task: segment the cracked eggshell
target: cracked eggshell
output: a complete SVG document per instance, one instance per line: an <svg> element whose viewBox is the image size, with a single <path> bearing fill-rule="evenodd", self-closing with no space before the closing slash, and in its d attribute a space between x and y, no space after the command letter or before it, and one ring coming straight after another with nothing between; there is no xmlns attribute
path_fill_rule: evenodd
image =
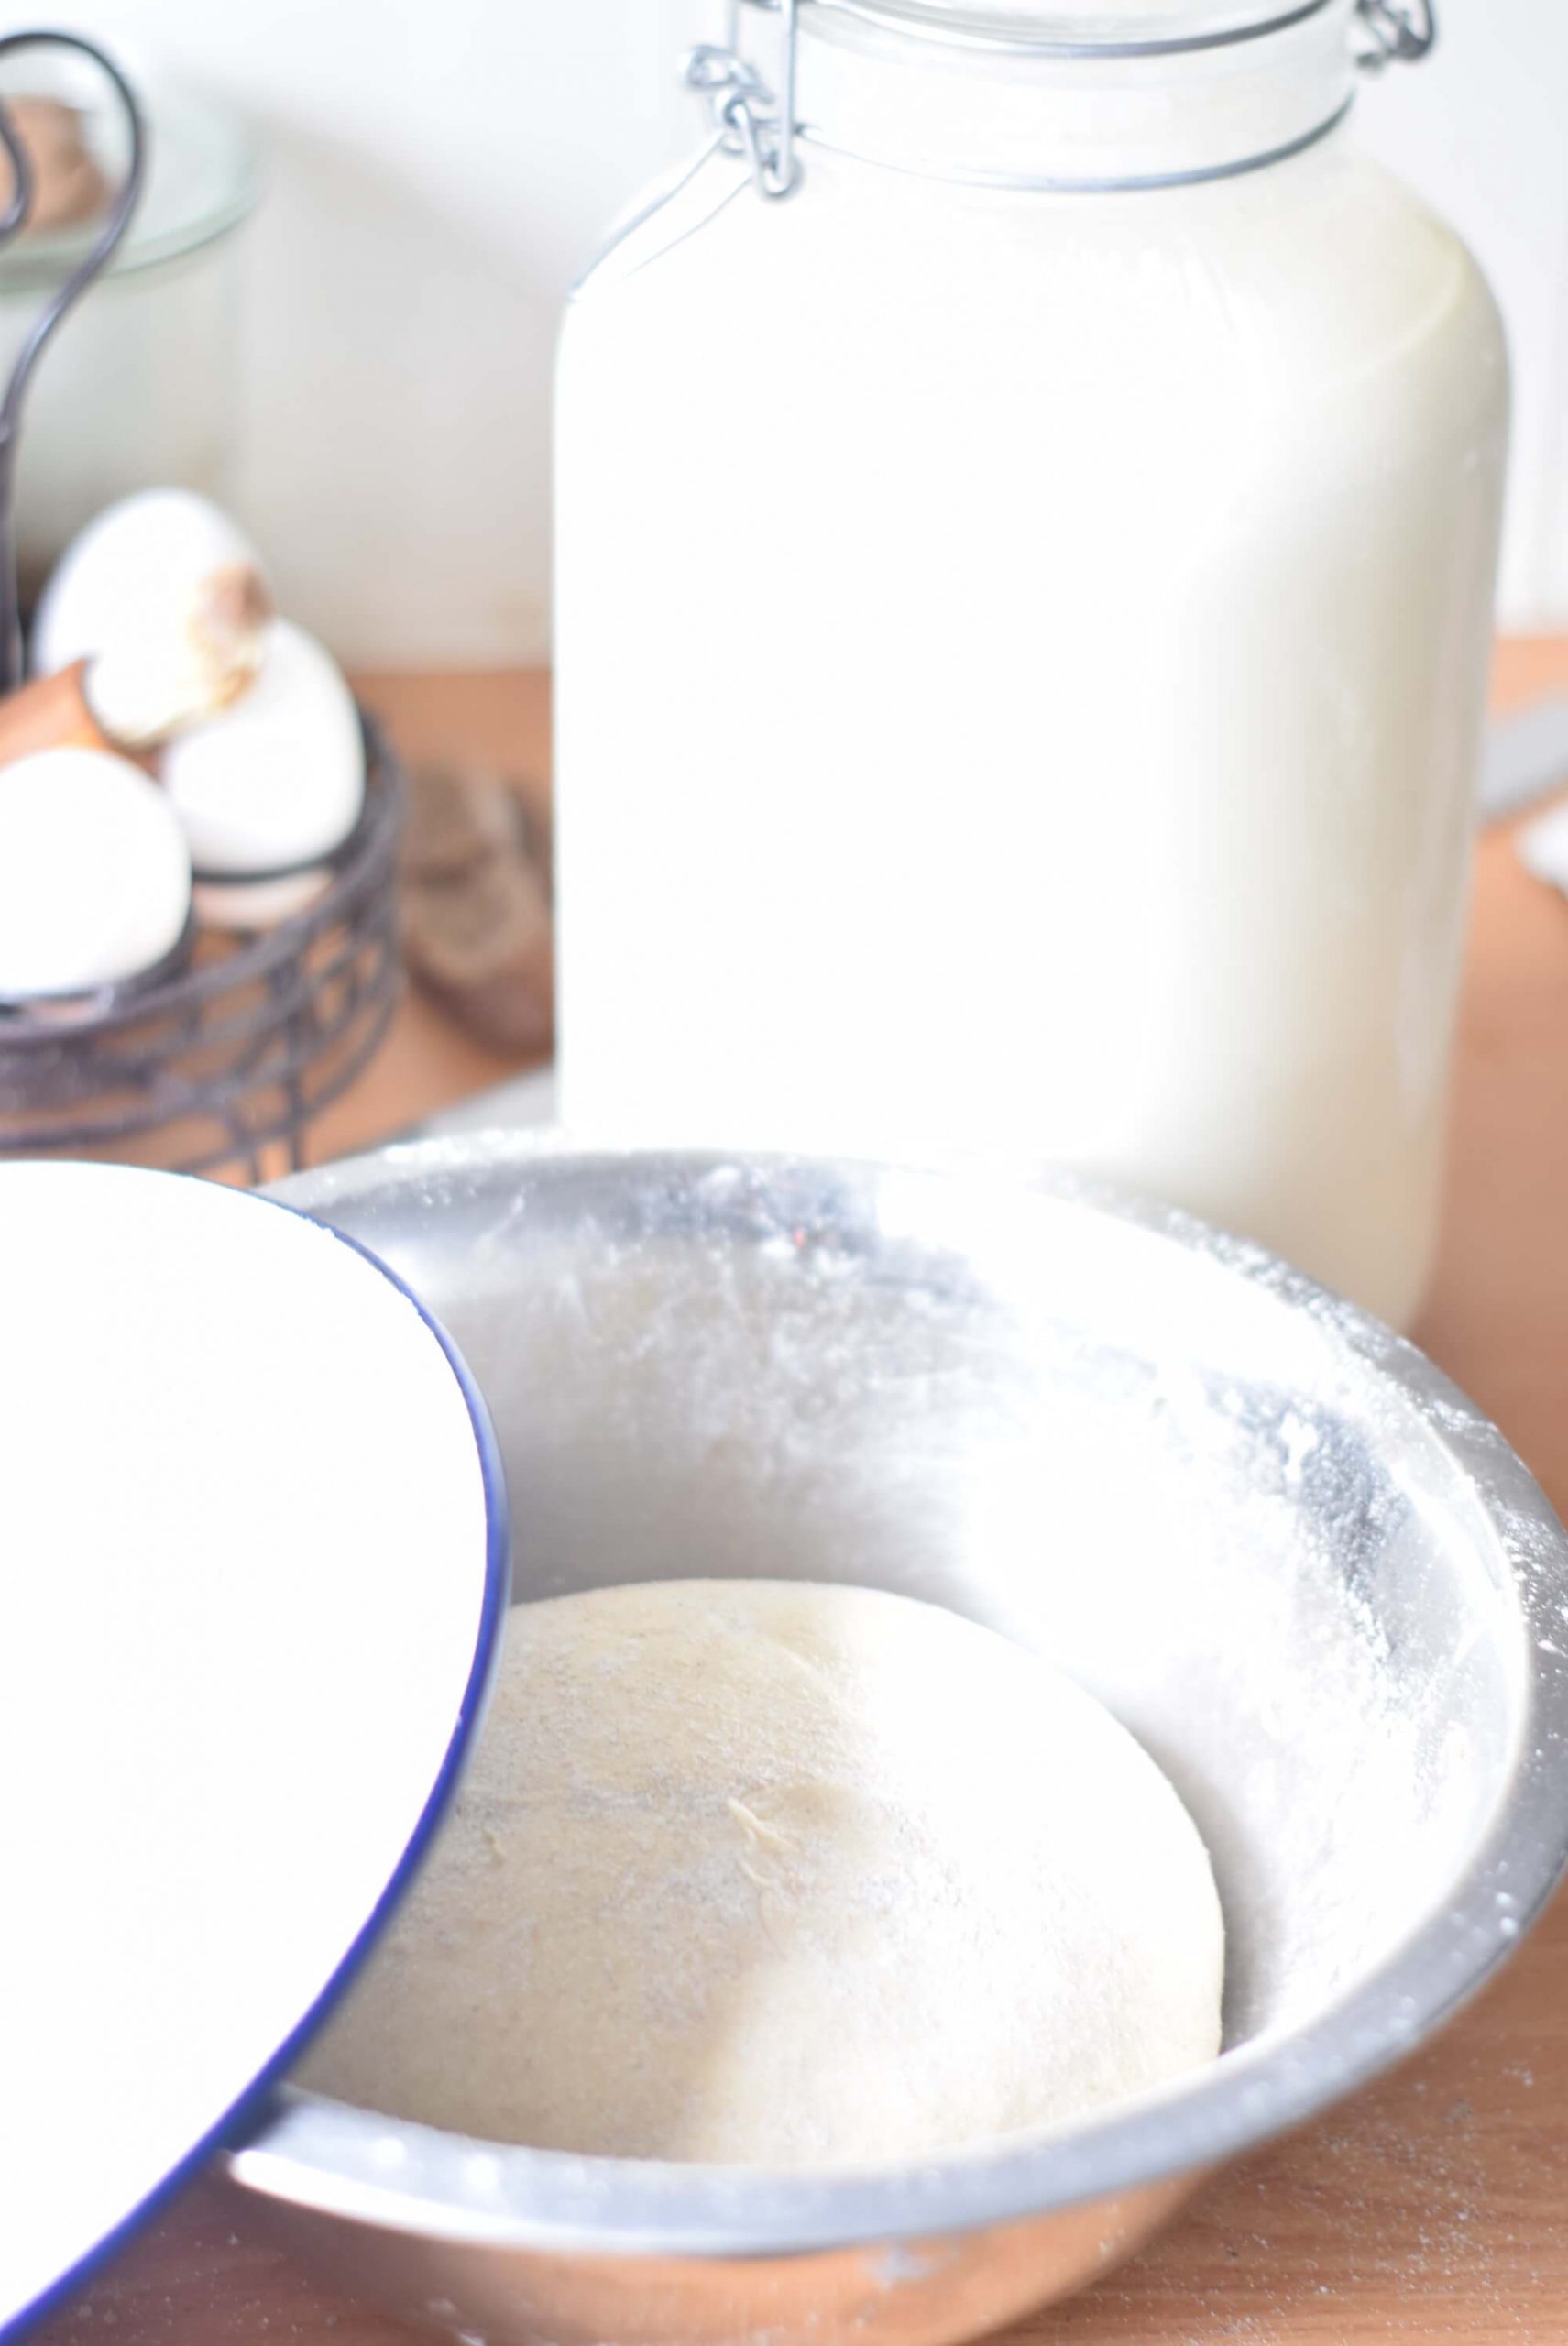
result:
<svg viewBox="0 0 1568 2346"><path fill-rule="evenodd" d="M247 690L264 659L273 611L259 558L247 538L216 506L187 489L159 488L133 494L108 508L79 534L59 562L40 598L30 643L34 674L52 674L83 661L88 663L87 696L99 724L124 746L145 747L223 709Z"/></svg>
<svg viewBox="0 0 1568 2346"><path fill-rule="evenodd" d="M320 892L320 875L293 868L311 865L340 846L358 819L365 795L365 750L357 710L342 674L319 642L291 622L275 621L263 667L253 686L231 709L180 736L164 749L159 764L169 798L182 825L199 877L226 883L203 892L203 910L233 926L262 926L298 907L301 893ZM283 875L243 892L231 884L255 875Z"/></svg>
<svg viewBox="0 0 1568 2346"><path fill-rule="evenodd" d="M151 968L175 948L186 926L192 896L190 858L181 828L165 795L140 768L117 756L86 748L44 750L0 769L0 997L24 999L89 992Z"/></svg>

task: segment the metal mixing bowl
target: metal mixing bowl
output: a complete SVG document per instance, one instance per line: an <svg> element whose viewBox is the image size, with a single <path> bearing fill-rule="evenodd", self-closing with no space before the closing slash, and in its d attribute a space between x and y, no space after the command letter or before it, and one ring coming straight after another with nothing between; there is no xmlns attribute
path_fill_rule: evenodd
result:
<svg viewBox="0 0 1568 2346"><path fill-rule="evenodd" d="M1213 2166L1307 2117L1409 2051L1493 1970L1549 1892L1568 1850L1568 1542L1540 1491L1497 1431L1411 1347L1278 1265L1169 1213L1053 1187L838 1164L585 1154L500 1135L399 1150L291 1181L280 1193L367 1243L444 1318L488 1396L511 1485L518 1600L630 1579L732 1573L844 1579L938 1600L1058 1657L1138 1734L1183 1792L1212 1850L1229 1927L1226 2054L1190 2081L1099 2119L909 2166L823 2176L599 2160L477 2143L295 2094L227 2167L302 2247L393 2308L487 2341L718 2346L719 2341L951 2341L998 2326L1127 2256Z"/></svg>

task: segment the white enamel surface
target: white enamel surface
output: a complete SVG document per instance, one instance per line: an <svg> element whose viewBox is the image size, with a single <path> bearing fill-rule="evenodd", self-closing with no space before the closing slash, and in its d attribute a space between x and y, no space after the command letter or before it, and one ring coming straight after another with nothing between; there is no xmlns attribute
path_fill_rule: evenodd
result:
<svg viewBox="0 0 1568 2346"><path fill-rule="evenodd" d="M0 1455L4 1458L5 1535L0 1546L0 1852L7 1926L0 1936L0 2332L125 2220L207 2137L291 2039L348 1956L409 1848L452 1747L485 1619L487 1506L473 1422L451 1364L411 1301L364 1257L319 1227L235 1190L124 1168L38 1164L0 1167Z"/></svg>
<svg viewBox="0 0 1568 2346"><path fill-rule="evenodd" d="M64 748L38 752L0 770L0 995L20 997L88 991L150 968L173 949L185 926L192 896L191 861L180 825L164 795L140 769L123 759L86 749Z"/></svg>
<svg viewBox="0 0 1568 2346"><path fill-rule="evenodd" d="M365 762L359 721L347 685L328 652L302 629L280 619L271 630L262 671L244 696L221 716L181 735L164 751L161 768L166 787L184 826L197 869L229 873L262 872L331 852L351 831L363 802Z"/></svg>

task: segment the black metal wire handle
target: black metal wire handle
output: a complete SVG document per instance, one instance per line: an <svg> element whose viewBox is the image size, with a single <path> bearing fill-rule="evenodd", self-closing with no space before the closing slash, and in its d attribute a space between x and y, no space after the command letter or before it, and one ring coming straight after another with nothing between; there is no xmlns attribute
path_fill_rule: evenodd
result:
<svg viewBox="0 0 1568 2346"><path fill-rule="evenodd" d="M27 333L0 401L0 692L11 691L21 682L23 667L15 517L16 460L26 402L40 357L62 320L104 270L126 236L141 199L147 177L148 137L140 103L122 71L102 49L73 32L38 28L0 36L0 58L22 49L44 47L64 48L85 57L104 73L123 107L130 143L126 174L100 233L88 253L55 291ZM34 194L33 175L9 113L0 100L0 147L9 160L15 179L14 193L0 218L0 248L19 232L30 213Z"/></svg>

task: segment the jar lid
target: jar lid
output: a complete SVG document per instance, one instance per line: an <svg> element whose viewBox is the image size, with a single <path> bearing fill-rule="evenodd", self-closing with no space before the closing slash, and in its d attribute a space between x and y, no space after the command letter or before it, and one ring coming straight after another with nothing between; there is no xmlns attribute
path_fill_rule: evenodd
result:
<svg viewBox="0 0 1568 2346"><path fill-rule="evenodd" d="M887 27L988 44L1116 49L1169 43L1201 43L1288 27L1336 4L1334 0L824 0L832 9Z"/></svg>
<svg viewBox="0 0 1568 2346"><path fill-rule="evenodd" d="M260 145L251 127L227 110L172 90L138 85L149 129L149 169L141 205L108 273L116 278L181 258L237 225L252 209L260 189ZM112 191L125 169L126 136L117 104L90 70L80 72L38 52L26 54L11 64L0 90L5 95L59 97L82 113L83 142ZM25 233L0 254L0 294L54 286L87 251L99 229L97 217L68 227Z"/></svg>

